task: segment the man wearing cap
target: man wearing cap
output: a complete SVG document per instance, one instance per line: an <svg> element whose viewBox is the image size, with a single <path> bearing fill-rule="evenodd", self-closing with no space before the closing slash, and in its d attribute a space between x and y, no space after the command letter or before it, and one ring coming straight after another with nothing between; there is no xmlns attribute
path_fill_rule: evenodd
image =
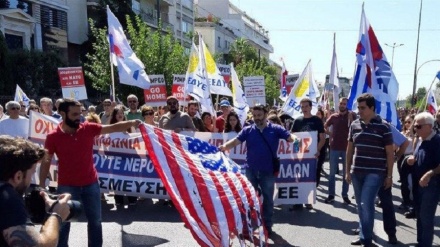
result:
<svg viewBox="0 0 440 247"><path fill-rule="evenodd" d="M169 111L160 118L159 123L159 127L163 129L172 130L178 133L182 131L196 131L193 121L189 115L179 110L179 104L177 98L173 96L169 96L167 99L167 104Z"/></svg>
<svg viewBox="0 0 440 247"><path fill-rule="evenodd" d="M231 110L231 106L230 102L226 99L222 99L219 105L222 111L222 115L217 118L216 121L216 128L217 128L219 133L222 133L224 129L226 119Z"/></svg>

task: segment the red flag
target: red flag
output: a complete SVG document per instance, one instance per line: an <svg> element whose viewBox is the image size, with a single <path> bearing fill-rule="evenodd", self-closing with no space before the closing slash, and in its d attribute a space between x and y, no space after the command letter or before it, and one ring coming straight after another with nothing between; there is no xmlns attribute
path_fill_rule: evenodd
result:
<svg viewBox="0 0 440 247"><path fill-rule="evenodd" d="M150 125L142 124L140 128L146 147L154 166L174 204L193 236L200 246L230 246L232 239L236 236L240 236L239 241L241 246L245 246L243 235L256 229L260 236L259 246L263 246L263 239L267 239L262 230L261 205L253 187L244 175L240 174L240 167L214 146L208 143L192 137L181 135L171 131L165 130Z"/></svg>

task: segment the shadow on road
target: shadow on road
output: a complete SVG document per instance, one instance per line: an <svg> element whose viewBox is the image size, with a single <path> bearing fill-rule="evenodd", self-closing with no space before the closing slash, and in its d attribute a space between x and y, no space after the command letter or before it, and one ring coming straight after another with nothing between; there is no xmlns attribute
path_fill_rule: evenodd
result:
<svg viewBox="0 0 440 247"><path fill-rule="evenodd" d="M157 237L152 236L144 235L131 234L126 232L122 229L121 231L122 235L122 245L120 246L129 247L135 247L139 246L146 247L151 247L160 245L169 242L168 240Z"/></svg>

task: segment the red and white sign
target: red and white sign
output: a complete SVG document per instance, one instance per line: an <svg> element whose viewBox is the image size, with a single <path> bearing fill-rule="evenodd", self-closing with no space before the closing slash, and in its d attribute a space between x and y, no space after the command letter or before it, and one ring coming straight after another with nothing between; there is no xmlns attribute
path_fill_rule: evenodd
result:
<svg viewBox="0 0 440 247"><path fill-rule="evenodd" d="M150 106L161 106L166 105L166 97L167 99L166 86L164 76L165 75L149 75L150 81L150 88L144 90L144 95L145 103Z"/></svg>
<svg viewBox="0 0 440 247"><path fill-rule="evenodd" d="M230 80L231 74L231 70L230 65L221 64L217 64L217 66L219 70L220 71L222 76L223 76L225 81L227 82L225 83L229 83L231 79Z"/></svg>
<svg viewBox="0 0 440 247"><path fill-rule="evenodd" d="M178 99L179 103L179 105L187 105L188 101L190 100L190 96L188 94L186 100L184 98L184 90L185 74L182 75L173 75L173 76L172 95Z"/></svg>
<svg viewBox="0 0 440 247"><path fill-rule="evenodd" d="M71 98L76 100L80 100L87 99L87 96L82 68L83 67L67 67L65 68L58 68L58 73L62 89L62 93L64 98Z"/></svg>

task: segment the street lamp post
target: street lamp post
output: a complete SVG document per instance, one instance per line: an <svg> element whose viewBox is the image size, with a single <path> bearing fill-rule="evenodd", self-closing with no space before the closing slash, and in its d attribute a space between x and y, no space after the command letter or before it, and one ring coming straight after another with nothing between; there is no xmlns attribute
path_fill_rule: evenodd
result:
<svg viewBox="0 0 440 247"><path fill-rule="evenodd" d="M395 48L405 45L403 44L396 44L396 42L394 42L393 45L388 45L390 44L385 43L385 45L392 48L392 55L391 64L391 68L393 68L394 52Z"/></svg>
<svg viewBox="0 0 440 247"><path fill-rule="evenodd" d="M420 32L421 20L422 12L423 0L420 0L419 20L418 25L417 39L416 52L415 65L414 70L413 89L412 95L411 106L412 108L416 104L415 100L415 96L417 83L417 68L418 56L419 44Z"/></svg>
<svg viewBox="0 0 440 247"><path fill-rule="evenodd" d="M426 61L419 66L416 71L415 76L416 80L414 81L417 81L417 77L420 69L426 64L432 62L440 62L440 59L434 59ZM434 78L429 87L427 90L427 92L422 102L425 101L426 98L434 83L437 76L435 74ZM419 108L418 112L421 112L419 111L423 108ZM414 98L414 93L413 95L413 100ZM425 106L426 108L426 103Z"/></svg>

